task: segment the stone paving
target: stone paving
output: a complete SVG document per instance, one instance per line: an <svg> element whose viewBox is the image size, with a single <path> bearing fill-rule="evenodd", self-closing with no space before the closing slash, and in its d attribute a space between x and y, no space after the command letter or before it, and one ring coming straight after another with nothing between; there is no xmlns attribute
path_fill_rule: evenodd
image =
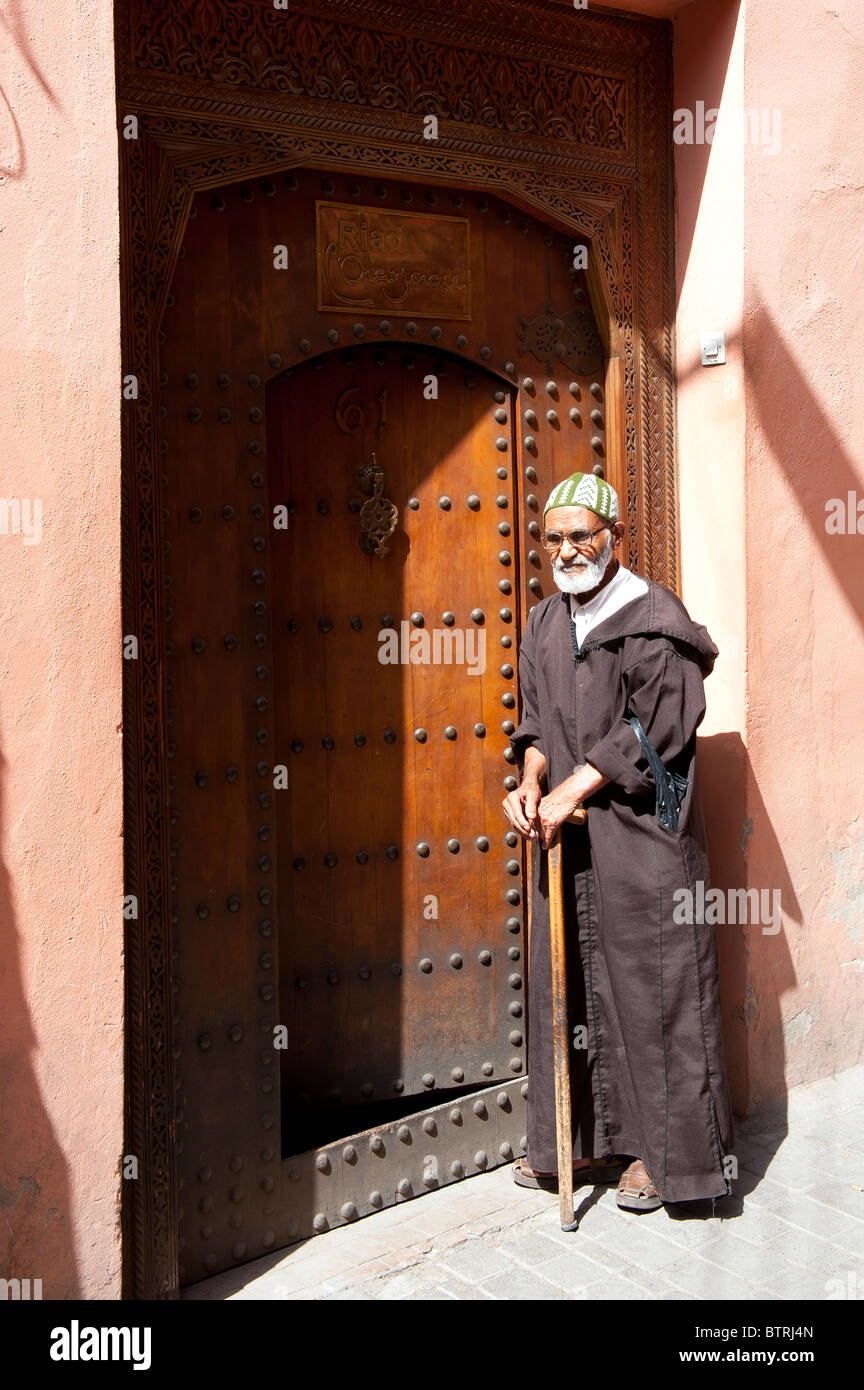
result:
<svg viewBox="0 0 864 1390"><path fill-rule="evenodd" d="M731 1196L711 1202L680 1204L649 1213L628 1213L616 1208L614 1186L576 1190L577 1232L560 1231L557 1196L516 1187L509 1165L449 1186L199 1283L183 1293L188 1300L789 1300L864 1299L864 1065L792 1090L783 1105L736 1124L737 1175Z"/></svg>

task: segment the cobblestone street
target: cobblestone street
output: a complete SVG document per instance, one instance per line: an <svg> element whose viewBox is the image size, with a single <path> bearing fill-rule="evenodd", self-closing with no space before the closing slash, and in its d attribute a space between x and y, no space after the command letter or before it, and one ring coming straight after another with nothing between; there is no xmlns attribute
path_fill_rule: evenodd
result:
<svg viewBox="0 0 864 1390"><path fill-rule="evenodd" d="M783 1108L737 1123L736 1153L738 1172L732 1195L715 1203L683 1204L640 1215L621 1211L615 1204L615 1186L577 1189L575 1202L581 1229L570 1234L560 1231L557 1196L515 1187L510 1165L473 1177L195 1285L183 1293L188 1300L615 1300L789 1300L864 1299L864 1065L831 1078L795 1088Z"/></svg>

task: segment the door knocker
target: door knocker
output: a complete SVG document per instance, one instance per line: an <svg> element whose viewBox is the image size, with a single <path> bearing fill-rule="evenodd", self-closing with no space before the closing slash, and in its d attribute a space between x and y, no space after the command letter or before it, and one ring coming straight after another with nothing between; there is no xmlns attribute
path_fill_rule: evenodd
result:
<svg viewBox="0 0 864 1390"><path fill-rule="evenodd" d="M360 548L365 554L382 556L388 553L389 548L386 543L395 530L398 520L398 509L393 502L382 496L384 481L384 472L373 453L372 462L358 471L359 486L369 497L360 510L361 533L359 539Z"/></svg>

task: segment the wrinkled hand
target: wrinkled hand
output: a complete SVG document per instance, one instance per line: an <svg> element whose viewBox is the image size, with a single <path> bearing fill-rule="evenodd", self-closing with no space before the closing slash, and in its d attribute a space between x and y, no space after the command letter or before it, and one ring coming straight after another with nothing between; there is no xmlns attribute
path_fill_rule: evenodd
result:
<svg viewBox="0 0 864 1390"><path fill-rule="evenodd" d="M534 841L538 839L539 823L537 813L542 794L539 783L535 781L525 781L507 796L502 803L503 810L512 827L526 840Z"/></svg>
<svg viewBox="0 0 864 1390"><path fill-rule="evenodd" d="M545 850L549 848L559 828L576 808L580 806L584 793L578 779L574 776L565 780L541 799L537 811L540 830L540 843Z"/></svg>

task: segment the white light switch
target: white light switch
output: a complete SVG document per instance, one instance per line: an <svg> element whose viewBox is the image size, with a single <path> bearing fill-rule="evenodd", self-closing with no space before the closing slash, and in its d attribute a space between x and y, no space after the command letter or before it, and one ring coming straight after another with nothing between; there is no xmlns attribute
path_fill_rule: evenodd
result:
<svg viewBox="0 0 864 1390"><path fill-rule="evenodd" d="M725 364L726 358L725 332L701 334L701 362L703 366L709 366Z"/></svg>

